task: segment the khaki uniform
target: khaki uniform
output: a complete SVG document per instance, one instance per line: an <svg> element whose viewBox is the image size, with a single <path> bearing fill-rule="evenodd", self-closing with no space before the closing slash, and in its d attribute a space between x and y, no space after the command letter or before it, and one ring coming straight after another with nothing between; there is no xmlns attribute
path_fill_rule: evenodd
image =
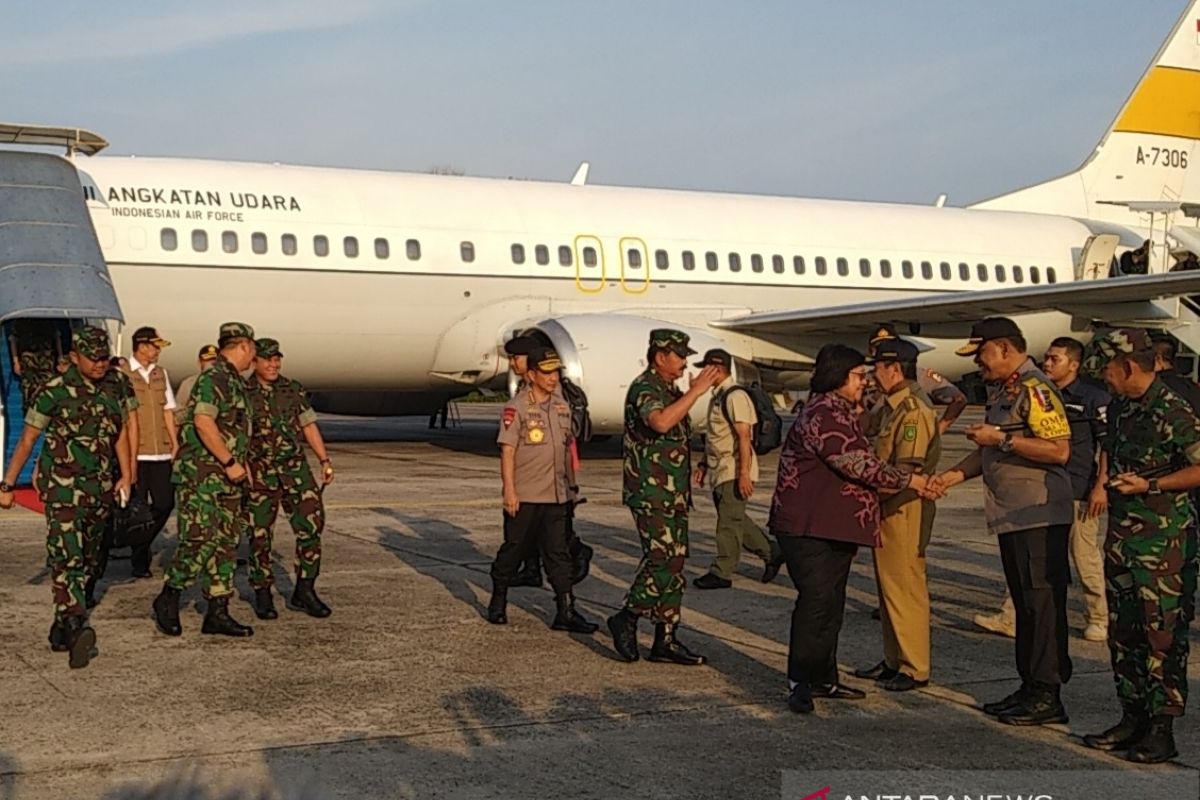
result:
<svg viewBox="0 0 1200 800"><path fill-rule="evenodd" d="M930 675L930 603L927 582L925 551L933 526L934 502L921 499L913 490L905 490L882 500L881 545L873 551L880 603L885 665L920 681L927 681ZM876 455L887 464L932 474L940 457L941 445L936 413L914 381L909 381L886 397L875 420L879 431L875 444Z"/></svg>

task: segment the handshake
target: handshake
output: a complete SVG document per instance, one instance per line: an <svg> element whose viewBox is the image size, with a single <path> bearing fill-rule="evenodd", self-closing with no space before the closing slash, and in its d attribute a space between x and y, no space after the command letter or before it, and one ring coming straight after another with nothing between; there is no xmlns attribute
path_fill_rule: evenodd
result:
<svg viewBox="0 0 1200 800"><path fill-rule="evenodd" d="M920 473L911 474L908 488L915 490L920 497L930 500L937 500L946 496L951 487L962 482L965 478L962 472L957 470L949 470L935 475L927 475Z"/></svg>

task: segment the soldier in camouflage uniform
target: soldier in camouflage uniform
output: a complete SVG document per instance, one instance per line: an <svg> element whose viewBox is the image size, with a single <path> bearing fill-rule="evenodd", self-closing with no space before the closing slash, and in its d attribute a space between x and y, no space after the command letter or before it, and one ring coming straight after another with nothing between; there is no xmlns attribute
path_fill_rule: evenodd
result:
<svg viewBox="0 0 1200 800"><path fill-rule="evenodd" d="M722 379L720 369L709 365L691 380L688 392L680 392L674 384L686 371L687 356L695 353L685 332L669 329L651 330L646 370L629 385L625 405L623 501L631 510L641 541L643 556L622 610L607 620L618 654L629 663L639 658L636 636L639 617L650 616L656 623L656 636L649 660L689 665L703 664L706 660L675 640L674 631L679 622L682 596L686 581L682 571L688 550L688 513L690 505L690 408Z"/></svg>
<svg viewBox="0 0 1200 800"><path fill-rule="evenodd" d="M76 330L72 338L71 366L66 373L47 382L26 415L26 425L0 486L0 508L11 508L14 501L11 484L15 482L43 431L46 437L38 461L38 492L46 508L48 565L50 570L56 618L49 635L52 651L67 651L72 669L87 666L96 637L86 618L85 585L113 503L114 491L129 493L132 476L126 445L128 408L100 385L108 368L109 344L106 331L90 327Z"/></svg>
<svg viewBox="0 0 1200 800"><path fill-rule="evenodd" d="M274 581L271 569L272 529L281 504L287 513L295 536L296 582L290 605L315 617L328 617L332 611L315 593L314 584L320 570L321 536L325 521L322 490L334 480L334 470L317 423L317 417L301 384L280 375L282 355L278 340L266 338L257 340L254 373L247 384L253 427L248 462L251 476L248 503L251 531L250 581L255 591L255 613L261 620L277 618L271 591ZM319 488L305 457L301 435L309 445L322 465L322 484Z"/></svg>
<svg viewBox="0 0 1200 800"><path fill-rule="evenodd" d="M1151 341L1145 330L1121 329L1092 341L1085 367L1094 375L1100 375L1122 401L1111 406L1104 448L1109 480L1109 524L1104 547L1106 589L1109 612L1109 644L1117 693L1124 709L1120 722L1102 733L1084 737L1086 745L1103 750L1127 750L1129 761L1154 764L1177 756L1172 721L1184 713L1187 693L1188 630L1195 587L1188 574L1194 574L1196 513L1189 490L1200 486L1200 422L1186 402L1155 376Z"/></svg>
<svg viewBox="0 0 1200 800"><path fill-rule="evenodd" d="M232 594L237 542L245 523L244 505L248 473L245 465L251 437L251 417L246 384L240 373L249 367L255 355L254 332L249 325L231 321L220 326L218 345L221 354L213 368L201 373L191 394L172 481L177 486L179 544L165 573L164 586L153 605L156 624L165 635L180 636L179 603L181 592L202 572L202 591L209 602L201 633L242 637L254 634L252 628L242 625L228 615L228 601Z"/></svg>

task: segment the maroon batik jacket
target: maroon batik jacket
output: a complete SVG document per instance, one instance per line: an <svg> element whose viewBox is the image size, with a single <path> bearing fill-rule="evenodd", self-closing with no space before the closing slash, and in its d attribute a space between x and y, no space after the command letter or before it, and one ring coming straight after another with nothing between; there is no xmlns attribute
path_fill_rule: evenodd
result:
<svg viewBox="0 0 1200 800"><path fill-rule="evenodd" d="M849 402L834 392L813 395L787 434L779 460L777 484L772 503L769 526L777 536L807 536L874 547L879 545L880 505L877 491L881 489L903 489L909 484L907 473L879 460L859 424L855 410Z"/></svg>

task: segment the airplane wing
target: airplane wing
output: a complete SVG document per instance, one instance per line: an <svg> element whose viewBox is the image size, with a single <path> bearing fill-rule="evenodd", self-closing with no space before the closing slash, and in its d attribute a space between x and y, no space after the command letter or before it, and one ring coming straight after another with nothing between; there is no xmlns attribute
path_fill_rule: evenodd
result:
<svg viewBox="0 0 1200 800"><path fill-rule="evenodd" d="M897 297L893 299L820 308L758 313L712 321L712 327L743 333L790 336L837 331L839 335L868 332L888 321L915 335L964 336L971 323L987 316L1014 316L1055 310L1091 321L1102 321L1111 325L1163 324L1175 318L1173 311L1152 301L1200 293L1200 271L1184 272L1066 282L1055 284L975 291L959 291Z"/></svg>

